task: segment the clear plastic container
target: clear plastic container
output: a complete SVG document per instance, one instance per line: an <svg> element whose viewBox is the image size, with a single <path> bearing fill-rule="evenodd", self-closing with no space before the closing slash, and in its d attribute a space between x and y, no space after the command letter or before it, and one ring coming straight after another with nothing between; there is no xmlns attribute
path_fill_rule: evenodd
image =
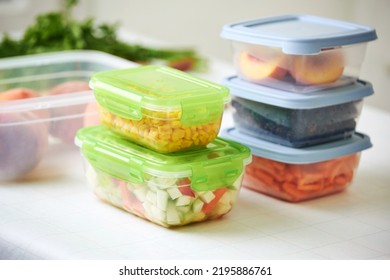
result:
<svg viewBox="0 0 390 280"><path fill-rule="evenodd" d="M373 94L373 88L370 83L359 80L351 84L342 87L326 89L305 94L299 94L271 88L251 83L234 76L224 80L223 84L230 88L232 97L233 119L236 128L242 132L258 138L282 145L298 148L310 146L350 137L354 132L360 116L364 98Z"/></svg>
<svg viewBox="0 0 390 280"><path fill-rule="evenodd" d="M224 140L217 138L203 149L165 154L159 153L138 145L125 139L104 126L95 126L81 129L77 134L76 143L80 147L86 163L86 173L87 179L95 194L101 199L140 217L165 227L181 226L185 224L220 218L231 210L237 198L241 185L245 166L251 161L250 149L234 141Z"/></svg>
<svg viewBox="0 0 390 280"><path fill-rule="evenodd" d="M61 164L64 159L70 152L71 146L75 147L74 138L77 130L86 125L99 123L98 110L94 96L88 85L91 75L97 71L122 68L134 67L136 64L114 56L100 52L92 51L65 51L44 54L30 55L0 59L0 151L1 156L0 165L0 181L26 179L30 175L35 179L47 176L59 175L64 168ZM73 148L76 155L78 150Z"/></svg>
<svg viewBox="0 0 390 280"><path fill-rule="evenodd" d="M356 173L362 151L371 147L372 145L368 136L357 132L350 138L332 142L307 148L298 149L289 147L285 147L245 135L233 128L222 131L221 136L241 143L247 146L251 149L253 161L246 168L243 182L243 186L249 189L283 200L291 202L298 202L321 197L343 191L351 184Z"/></svg>
<svg viewBox="0 0 390 280"><path fill-rule="evenodd" d="M238 75L247 81L294 92L303 92L344 85L355 81L359 76L366 50L367 42L377 39L375 29L361 25L308 15L285 15L283 16L257 19L225 25L221 33L221 37L232 41L233 49L233 59Z"/></svg>
<svg viewBox="0 0 390 280"><path fill-rule="evenodd" d="M142 66L137 68L101 72L94 75L90 83L101 109L100 114L102 124L117 132L128 139L158 152L165 153L180 151L204 147L218 136L225 104L230 101L230 94L227 88L175 69L163 66Z"/></svg>

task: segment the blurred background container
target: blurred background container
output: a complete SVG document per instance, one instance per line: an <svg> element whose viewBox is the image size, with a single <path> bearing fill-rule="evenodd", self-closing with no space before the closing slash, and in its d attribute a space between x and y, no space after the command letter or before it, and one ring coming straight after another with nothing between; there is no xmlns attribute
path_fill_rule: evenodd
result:
<svg viewBox="0 0 390 280"><path fill-rule="evenodd" d="M150 38L175 46L187 46L195 48L206 57L220 60L231 65L231 44L219 36L223 25L229 23L248 19L294 13L315 15L353 22L374 27L378 35L378 39L369 44L366 55L360 75L362 79L370 81L374 85L375 95L367 99L367 103L382 109L390 111L390 95L386 92L390 86L390 54L386 48L390 45L390 33L387 28L390 24L390 0L374 0L370 1L360 0L322 0L316 1L304 0L278 1L264 0L215 0L211 1L203 0L194 1L172 0L159 1L147 0L142 1L132 0L123 1L119 0L80 0L74 11L76 17L81 18L92 15L99 22L118 23L123 31L136 34L132 37L140 43L150 43L146 38ZM65 4L65 0L54 0L50 1L36 0L0 0L0 32L19 32L32 22L37 14L50 10L61 8Z"/></svg>

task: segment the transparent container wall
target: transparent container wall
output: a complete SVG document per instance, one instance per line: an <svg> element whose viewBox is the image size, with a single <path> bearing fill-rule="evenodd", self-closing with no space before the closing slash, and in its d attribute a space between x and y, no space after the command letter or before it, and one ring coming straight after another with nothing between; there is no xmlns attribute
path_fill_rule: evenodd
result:
<svg viewBox="0 0 390 280"><path fill-rule="evenodd" d="M220 129L222 119L222 115L210 123L188 126L182 124L180 118L182 113L180 109L169 111L163 111L163 112L145 109L142 110L142 120L137 120L127 119L116 115L101 107L100 112L101 123L130 140L158 152L165 153L187 150L204 147L216 138Z"/></svg>
<svg viewBox="0 0 390 280"><path fill-rule="evenodd" d="M352 83L358 79L365 54L367 43L362 43L358 44L327 49L322 50L320 53L307 55L295 55L285 54L278 48L233 41L233 60L236 71L241 78L250 82L293 92L305 93L323 89L341 86Z"/></svg>
<svg viewBox="0 0 390 280"><path fill-rule="evenodd" d="M196 191L190 188L191 177L183 177L178 174L171 177L166 177L148 174L144 174L145 181L141 183L136 183L117 178L94 167L86 160L84 160L87 179L92 190L100 199L126 211L156 224L166 227L174 227L202 221L217 219L228 213L236 202L243 178L243 174L240 175L232 185L225 185L221 182L221 187L211 191Z"/></svg>
<svg viewBox="0 0 390 280"><path fill-rule="evenodd" d="M76 62L54 63L46 65L19 67L4 69L0 69L0 91L4 91L13 88L20 88L20 87L32 89L38 91L42 95L46 95L46 91L64 82L77 80L78 81L83 81L88 84L91 75L96 72L112 69L106 65L100 63L82 62Z"/></svg>
<svg viewBox="0 0 390 280"><path fill-rule="evenodd" d="M0 64L0 93L2 97L0 104L0 147L1 153L0 180L34 180L65 175L68 171L63 165L69 160L77 159L79 153L74 143L75 133L82 127L100 123L99 112L93 93L88 84L90 77L94 72L118 67L131 66L130 62L118 61L117 58L100 53L86 51L73 53L68 52L46 55L29 56L3 60ZM70 59L65 60L62 54Z"/></svg>

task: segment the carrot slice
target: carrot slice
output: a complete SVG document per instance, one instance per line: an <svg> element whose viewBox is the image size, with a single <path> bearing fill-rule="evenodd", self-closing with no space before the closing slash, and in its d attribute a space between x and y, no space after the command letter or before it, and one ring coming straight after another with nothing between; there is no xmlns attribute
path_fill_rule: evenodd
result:
<svg viewBox="0 0 390 280"><path fill-rule="evenodd" d="M227 191L227 187L222 187L224 188L220 188L213 191L214 196L215 195L214 199L209 202L210 203L205 203L202 208L202 211L206 214L210 213L215 207L216 206L218 202L225 193Z"/></svg>
<svg viewBox="0 0 390 280"><path fill-rule="evenodd" d="M323 189L323 184L320 182L316 184L308 184L298 185L297 188L298 190L310 192L314 192L319 191Z"/></svg>
<svg viewBox="0 0 390 280"><path fill-rule="evenodd" d="M267 172L259 169L255 171L255 174L258 179L269 185L273 185L274 177Z"/></svg>
<svg viewBox="0 0 390 280"><path fill-rule="evenodd" d="M195 193L193 191L190 186L180 186L182 187L178 187L178 188L182 195L187 196L195 197Z"/></svg>

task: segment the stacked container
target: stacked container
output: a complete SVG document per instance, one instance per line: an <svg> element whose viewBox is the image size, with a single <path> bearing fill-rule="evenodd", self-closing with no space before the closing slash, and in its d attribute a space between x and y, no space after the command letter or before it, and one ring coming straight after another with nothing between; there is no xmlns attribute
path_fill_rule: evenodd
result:
<svg viewBox="0 0 390 280"><path fill-rule="evenodd" d="M221 36L232 41L234 53L233 60L238 76L227 77L222 84L230 88L232 96L233 116L235 127L221 133L224 137L238 141L251 148L253 155L253 163L248 166L243 185L248 188L285 200L297 202L326 195L344 190L352 182L359 160L360 151L370 147L371 143L368 136L355 131L365 97L374 94L371 83L359 79L359 74L367 43L376 39L375 29L355 24L307 15L287 15L241 22L224 26Z"/></svg>
<svg viewBox="0 0 390 280"><path fill-rule="evenodd" d="M100 108L100 119L102 125L79 130L76 137L76 143L80 148L86 160L86 174L89 182L97 196L113 205L152 222L166 227L177 226L218 218L229 212L235 202L242 183L244 168L251 160L249 148L233 141L218 138L224 107L231 100L228 88L196 77L178 70L163 66L142 66L137 68L99 72L93 76L90 83Z"/></svg>

